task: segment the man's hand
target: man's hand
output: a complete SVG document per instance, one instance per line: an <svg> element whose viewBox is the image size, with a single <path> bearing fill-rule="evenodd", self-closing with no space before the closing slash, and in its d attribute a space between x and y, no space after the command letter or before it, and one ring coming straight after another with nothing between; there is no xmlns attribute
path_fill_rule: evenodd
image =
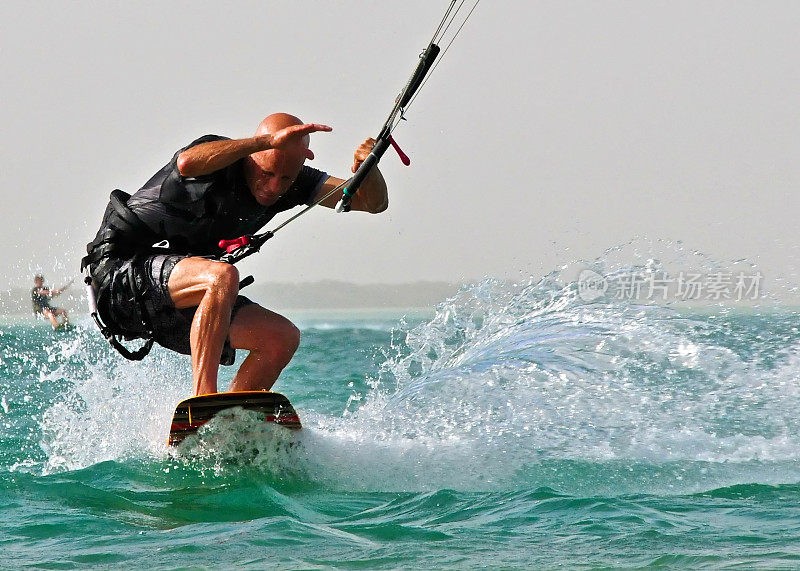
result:
<svg viewBox="0 0 800 571"><path fill-rule="evenodd" d="M304 124L302 125L294 125L280 130L273 134L262 135L266 138L270 148L286 150L296 149L299 147L300 151L308 160L314 160L314 154L308 147L308 135L315 132L328 132L332 131L332 127L321 124Z"/></svg>
<svg viewBox="0 0 800 571"><path fill-rule="evenodd" d="M367 138L356 150L354 156L354 162L351 168L351 172L355 173L360 165L364 162L372 150L377 141L373 138Z"/></svg>
<svg viewBox="0 0 800 571"><path fill-rule="evenodd" d="M373 213L379 213L385 211L388 206L388 196L386 184L377 164L370 169L359 190L352 199L351 206L352 210L363 211ZM318 196L330 195L320 204L330 208L334 208L343 195L341 188L345 184L344 180L330 175L318 192ZM368 157L376 143L375 139L369 138L360 144L354 154L354 162L350 170L354 173Z"/></svg>

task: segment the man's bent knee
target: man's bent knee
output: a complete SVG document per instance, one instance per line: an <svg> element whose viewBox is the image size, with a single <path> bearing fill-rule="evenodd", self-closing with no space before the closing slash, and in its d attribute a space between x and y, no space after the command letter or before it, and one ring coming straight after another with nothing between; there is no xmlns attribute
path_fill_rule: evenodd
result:
<svg viewBox="0 0 800 571"><path fill-rule="evenodd" d="M285 367L291 360L298 348L300 343L300 331L296 326L287 320L287 325L272 333L271 338L260 347L253 350L268 355L269 359L281 368Z"/></svg>
<svg viewBox="0 0 800 571"><path fill-rule="evenodd" d="M285 348L287 352L291 355L295 353L299 346L301 338L301 332L294 324L290 322L287 331L286 335L284 336L285 342Z"/></svg>
<svg viewBox="0 0 800 571"><path fill-rule="evenodd" d="M180 309L199 305L206 294L226 298L232 303L238 294L239 272L233 265L194 257L182 259L176 266L170 276L168 284L169 293L176 307Z"/></svg>
<svg viewBox="0 0 800 571"><path fill-rule="evenodd" d="M290 321L283 318L283 322L278 326L273 326L262 334L258 340L258 345L251 347L252 350L264 352L273 354L277 359L288 355L287 362L299 347L301 334L299 329Z"/></svg>
<svg viewBox="0 0 800 571"><path fill-rule="evenodd" d="M232 324L231 335L231 340L236 348L272 354L276 356L288 354L290 357L297 349L300 342L300 331L291 321L280 315L254 304L243 307L237 314Z"/></svg>
<svg viewBox="0 0 800 571"><path fill-rule="evenodd" d="M234 295L238 295L239 285L239 273L236 267L227 263L215 263L214 268L211 274L213 277L210 287L220 291Z"/></svg>

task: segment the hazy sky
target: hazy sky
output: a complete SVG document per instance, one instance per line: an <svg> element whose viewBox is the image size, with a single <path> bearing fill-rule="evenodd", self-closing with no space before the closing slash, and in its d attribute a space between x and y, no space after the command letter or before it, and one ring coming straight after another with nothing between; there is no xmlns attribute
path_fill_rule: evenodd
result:
<svg viewBox="0 0 800 571"><path fill-rule="evenodd" d="M338 215L322 207L288 226L242 267L261 281L349 280L358 282L453 281L538 275L576 258L592 258L635 237L677 239L718 259L749 258L768 275L796 276L800 175L800 3L793 1L482 1L395 134L413 162L408 169L389 151L380 165L390 188L390 208L384 215ZM6 0L0 4L0 58L2 137L0 236L5 252L0 259L0 288L29 284L32 270L43 270L54 283L78 273L79 259L95 233L112 188L134 192L182 146L203 133L247 137L266 114L281 110L333 126L333 133L313 136L314 166L345 178L354 149L366 136L375 136L448 2L301 1L47 2Z"/></svg>

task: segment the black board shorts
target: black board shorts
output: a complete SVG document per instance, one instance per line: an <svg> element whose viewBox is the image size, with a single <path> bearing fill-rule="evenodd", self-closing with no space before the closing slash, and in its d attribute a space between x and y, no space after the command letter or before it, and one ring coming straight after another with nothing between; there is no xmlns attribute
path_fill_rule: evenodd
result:
<svg viewBox="0 0 800 571"><path fill-rule="evenodd" d="M190 356L190 329L197 307L176 309L169 293L168 284L171 273L177 263L189 256L168 254L134 258L123 263L112 278L108 300L108 310L105 317L115 329L121 330L122 334L133 338L141 337L150 330L156 342L166 348ZM235 351L230 344L230 340L226 339L220 363L224 365L234 364ZM232 310L231 321L242 307L254 303L246 297L238 295Z"/></svg>

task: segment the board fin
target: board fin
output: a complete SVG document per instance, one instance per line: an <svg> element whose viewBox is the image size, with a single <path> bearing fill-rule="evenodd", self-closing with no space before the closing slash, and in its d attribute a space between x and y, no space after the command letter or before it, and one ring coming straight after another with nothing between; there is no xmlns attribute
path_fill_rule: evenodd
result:
<svg viewBox="0 0 800 571"><path fill-rule="evenodd" d="M168 446L176 446L188 436L196 433L198 429L210 420L220 411L236 407L265 414L264 422L271 422L292 429L301 429L301 424L297 414L287 397L279 393L264 391L242 391L238 392L214 393L196 396L181 401L176 407L173 417L168 442Z"/></svg>

